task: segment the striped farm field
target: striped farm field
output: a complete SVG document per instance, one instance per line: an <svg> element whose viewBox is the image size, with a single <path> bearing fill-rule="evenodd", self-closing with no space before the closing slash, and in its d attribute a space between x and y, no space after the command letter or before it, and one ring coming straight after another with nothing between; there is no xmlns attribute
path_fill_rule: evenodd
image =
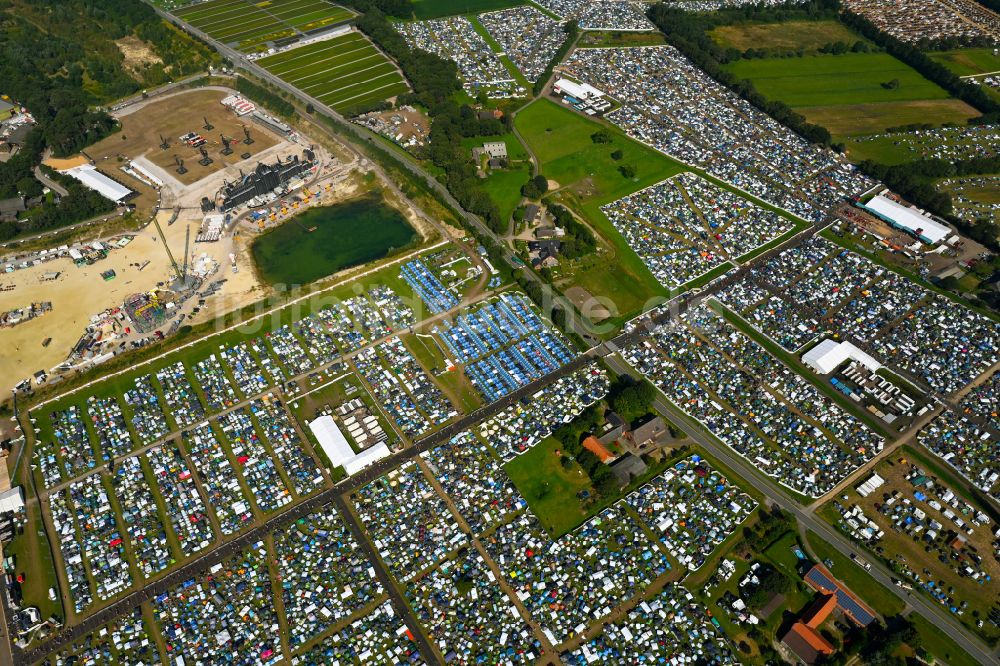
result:
<svg viewBox="0 0 1000 666"><path fill-rule="evenodd" d="M354 12L324 0L264 0L257 2L250 0L208 0L173 11L176 16L215 39L248 53L264 50L268 42L277 43L295 38L303 34L340 23L353 17Z"/></svg>
<svg viewBox="0 0 1000 666"><path fill-rule="evenodd" d="M338 111L346 114L409 91L408 85L396 66L361 33L352 32L339 37L311 44L258 60L257 63L286 82Z"/></svg>

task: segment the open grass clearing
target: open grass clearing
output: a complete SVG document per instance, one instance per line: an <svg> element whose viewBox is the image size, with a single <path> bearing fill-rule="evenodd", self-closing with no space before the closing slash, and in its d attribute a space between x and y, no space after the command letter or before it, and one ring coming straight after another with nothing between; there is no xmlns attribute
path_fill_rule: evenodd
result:
<svg viewBox="0 0 1000 666"><path fill-rule="evenodd" d="M737 77L750 79L760 92L771 99L779 100L792 107L804 107L947 99L949 95L944 89L924 78L915 70L892 56L882 53L850 53L841 55L806 56L801 58L740 60L725 67ZM882 85L894 80L898 81L898 87L890 89Z"/></svg>
<svg viewBox="0 0 1000 666"><path fill-rule="evenodd" d="M749 49L771 48L786 49L802 49L806 51L814 51L826 44L840 41L852 45L858 41L867 41L837 20L794 20L776 23L758 23L750 22L719 26L709 32L709 36L720 46L745 51Z"/></svg>
<svg viewBox="0 0 1000 666"><path fill-rule="evenodd" d="M933 60L945 66L959 76L967 76L1000 71L1000 56L994 54L994 48L967 48L947 51L930 51L926 54Z"/></svg>
<svg viewBox="0 0 1000 666"><path fill-rule="evenodd" d="M921 123L944 124L948 123L965 124L968 120L981 114L963 101L955 99L932 100L812 107L802 107L795 109L811 122L825 127L836 137L846 137L878 133L890 127Z"/></svg>
<svg viewBox="0 0 1000 666"><path fill-rule="evenodd" d="M581 278L586 284L578 284L595 296L607 298L616 305L622 319L635 314L654 297L668 294L600 210L600 206L628 195L685 170L678 162L629 138L617 128L588 119L549 100L538 100L521 110L515 119L516 127L538 159L541 173L561 186L557 198L583 217L605 240L612 253L608 271L581 270L564 274L573 281ZM612 143L595 143L590 136L603 129L611 135ZM635 166L636 178L625 178L619 170L622 165ZM616 151L621 151L622 159L611 158Z"/></svg>

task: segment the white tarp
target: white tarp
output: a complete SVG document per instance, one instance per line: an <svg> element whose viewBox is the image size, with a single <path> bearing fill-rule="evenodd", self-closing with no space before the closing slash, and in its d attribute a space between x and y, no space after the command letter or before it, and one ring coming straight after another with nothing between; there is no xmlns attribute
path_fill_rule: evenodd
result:
<svg viewBox="0 0 1000 666"><path fill-rule="evenodd" d="M899 227L917 236L929 244L936 244L948 238L953 232L949 227L935 221L918 210L903 205L882 195L877 195L868 202L865 207L895 224Z"/></svg>
<svg viewBox="0 0 1000 666"><path fill-rule="evenodd" d="M324 452L334 466L342 466L349 476L390 454L389 450L385 443L378 444L356 455L332 417L328 415L323 415L308 424Z"/></svg>
<svg viewBox="0 0 1000 666"><path fill-rule="evenodd" d="M118 183L97 170L94 166L86 164L71 168L62 172L74 178L90 189L96 191L103 196L114 202L120 202L132 194L132 190Z"/></svg>

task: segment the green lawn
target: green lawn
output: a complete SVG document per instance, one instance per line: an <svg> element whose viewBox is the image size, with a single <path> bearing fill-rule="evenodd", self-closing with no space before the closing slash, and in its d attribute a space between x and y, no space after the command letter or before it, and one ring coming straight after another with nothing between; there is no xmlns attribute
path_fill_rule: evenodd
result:
<svg viewBox="0 0 1000 666"><path fill-rule="evenodd" d="M780 100L793 107L804 107L926 100L949 98L947 91L926 79L913 69L890 55L882 53L849 53L841 55L806 56L802 58L741 60L726 66L734 75L752 80L759 91L769 98ZM891 90L884 88L881 84L898 79L899 87Z"/></svg>
<svg viewBox="0 0 1000 666"><path fill-rule="evenodd" d="M533 513L548 532L554 535L564 534L581 522L587 516L577 495L583 490L593 493L589 477L575 462L568 470L561 465L561 457L555 454L561 445L554 438L547 438L526 452L507 463L504 470L524 497Z"/></svg>
<svg viewBox="0 0 1000 666"><path fill-rule="evenodd" d="M808 532L807 537L811 549L821 561L828 559L833 562L833 566L830 570L831 574L840 580L851 589L854 593L879 613L884 616L891 616L899 613L903 610L905 603L891 591L875 581L858 565L842 554L813 532Z"/></svg>
<svg viewBox="0 0 1000 666"><path fill-rule="evenodd" d="M852 45L858 41L866 41L837 20L797 20L777 23L753 23L749 22L717 27L709 32L709 36L718 44L726 48L735 48L741 51L753 48L803 49L807 51L814 51L826 44L839 41Z"/></svg>
<svg viewBox="0 0 1000 666"><path fill-rule="evenodd" d="M622 317L637 313L651 297L664 296L666 292L600 210L600 206L661 181L684 170L683 166L674 160L625 136L619 129L593 121L549 100L538 100L520 111L515 120L517 128L539 160L542 174L560 185L558 198L584 217L608 242L614 252L609 264L577 272L572 280L596 296L607 297L613 301ZM610 144L595 144L590 137L603 127L613 136ZM618 171L621 165L635 166L637 176L628 180ZM619 150L623 153L621 160L612 159L611 154Z"/></svg>
<svg viewBox="0 0 1000 666"><path fill-rule="evenodd" d="M509 168L490 172L487 178L482 183L483 187L500 209L501 219L505 222L509 221L514 211L520 203L522 198L520 188L532 177L529 163L524 163L519 165L513 165Z"/></svg>
<svg viewBox="0 0 1000 666"><path fill-rule="evenodd" d="M937 658L950 666L978 666L978 662L935 625L914 612L909 617L920 634L922 647Z"/></svg>
<svg viewBox="0 0 1000 666"><path fill-rule="evenodd" d="M481 13L526 4L526 0L414 0L414 18L422 20L461 14Z"/></svg>
<svg viewBox="0 0 1000 666"><path fill-rule="evenodd" d="M959 76L965 76L1000 71L1000 56L993 55L993 48L969 48L946 51L930 51L926 54L933 60L947 67Z"/></svg>

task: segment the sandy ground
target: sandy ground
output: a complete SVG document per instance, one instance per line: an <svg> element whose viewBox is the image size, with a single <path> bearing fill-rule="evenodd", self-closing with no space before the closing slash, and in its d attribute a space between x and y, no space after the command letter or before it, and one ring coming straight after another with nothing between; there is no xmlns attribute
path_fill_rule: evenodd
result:
<svg viewBox="0 0 1000 666"><path fill-rule="evenodd" d="M76 267L70 259L61 259L5 275L3 283L17 285L13 290L0 292L0 310L10 310L36 301L51 301L52 312L12 328L0 328L0 390L6 391L22 379L38 370L48 370L62 362L83 333L92 316L110 307L119 306L127 295L151 289L171 276L170 263L154 224L135 235L135 239L123 249L113 250L106 259L90 266ZM254 274L249 265L241 266L237 274L231 272L229 254L232 250L232 238L225 238L218 243L191 244L194 258L207 254L220 262L220 270L213 279L227 278L224 292L227 302L238 303L260 299ZM199 222L179 220L171 226L165 226L171 214L164 212L159 215L167 242L179 263L183 259L186 225L191 224L193 237ZM56 270L62 273L56 281L43 283L38 280L42 273ZM114 269L118 276L109 282L103 280L99 273ZM129 264L142 263L148 259L150 263L141 271ZM46 348L40 343L49 336L53 339Z"/></svg>

